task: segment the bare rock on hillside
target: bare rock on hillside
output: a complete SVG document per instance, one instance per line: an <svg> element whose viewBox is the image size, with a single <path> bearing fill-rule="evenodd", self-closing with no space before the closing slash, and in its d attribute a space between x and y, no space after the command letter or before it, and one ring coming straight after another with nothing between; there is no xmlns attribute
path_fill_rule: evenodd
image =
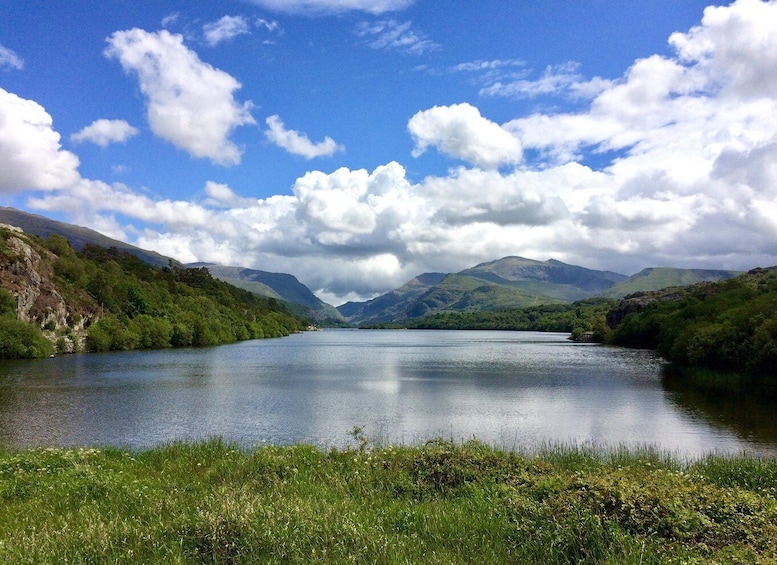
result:
<svg viewBox="0 0 777 565"><path fill-rule="evenodd" d="M76 351L82 349L85 326L93 317L95 313L73 312L57 289L54 279L53 265L56 259L55 255L41 246L33 246L23 231L16 227L0 224L2 231L2 253L0 253L0 287L10 292L17 301L16 315L18 319L38 325L52 342L57 343L67 351Z"/></svg>
<svg viewBox="0 0 777 565"><path fill-rule="evenodd" d="M614 329L630 314L634 312L642 312L651 304L657 301L675 301L683 299L683 294L676 289L666 289L658 291L641 291L626 296L613 308L606 314L606 323L609 328Z"/></svg>

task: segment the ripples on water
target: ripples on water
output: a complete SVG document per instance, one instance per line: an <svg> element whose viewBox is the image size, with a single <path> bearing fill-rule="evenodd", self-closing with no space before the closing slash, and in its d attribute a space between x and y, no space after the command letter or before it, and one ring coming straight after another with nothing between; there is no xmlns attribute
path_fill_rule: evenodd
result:
<svg viewBox="0 0 777 565"><path fill-rule="evenodd" d="M777 430L753 433L750 426L730 424L687 402L687 392L671 390L661 383L662 364L651 352L568 342L565 335L528 332L325 330L273 340L261 340L211 348L64 356L46 360L4 363L0 368L0 443L15 446L115 445L140 448L181 439L198 439L219 436L247 447L264 443L310 442L323 446L343 446L349 442L348 431L359 424L373 437L397 443L413 443L436 437L457 440L477 439L506 448L525 448L557 442L591 443L607 446L649 444L690 457L711 451L736 452L745 450L775 452Z"/></svg>

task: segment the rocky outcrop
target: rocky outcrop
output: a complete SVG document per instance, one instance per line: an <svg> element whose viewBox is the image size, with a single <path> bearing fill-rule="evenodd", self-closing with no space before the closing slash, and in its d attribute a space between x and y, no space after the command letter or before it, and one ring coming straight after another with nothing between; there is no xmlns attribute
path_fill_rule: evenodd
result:
<svg viewBox="0 0 777 565"><path fill-rule="evenodd" d="M658 301L677 301L682 299L684 295L679 289L666 289L658 291L643 291L634 293L626 296L613 308L606 314L606 324L610 329L614 329L631 313L644 311L649 305Z"/></svg>
<svg viewBox="0 0 777 565"><path fill-rule="evenodd" d="M17 302L16 315L18 319L38 325L61 352L70 352L82 350L85 337L85 327L95 316L95 312L69 306L58 290L54 280L54 272L53 265L56 260L56 256L41 246L33 243L20 228L0 223L0 287L11 293Z"/></svg>

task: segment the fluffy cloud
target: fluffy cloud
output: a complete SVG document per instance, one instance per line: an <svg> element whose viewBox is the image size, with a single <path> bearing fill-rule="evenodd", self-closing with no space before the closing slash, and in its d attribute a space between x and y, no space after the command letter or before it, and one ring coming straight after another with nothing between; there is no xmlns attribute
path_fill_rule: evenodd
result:
<svg viewBox="0 0 777 565"><path fill-rule="evenodd" d="M305 157L307 159L324 156L330 156L339 151L343 151L344 147L337 144L334 140L327 136L323 141L316 143L311 142L308 137L304 134L294 130L287 130L279 116L274 115L265 119L269 129L265 131L265 135L269 141L293 154Z"/></svg>
<svg viewBox="0 0 777 565"><path fill-rule="evenodd" d="M224 41L226 41L243 34L250 33L248 21L243 16L230 16L226 15L217 21L206 23L203 27L205 38L209 45L213 47Z"/></svg>
<svg viewBox="0 0 777 565"><path fill-rule="evenodd" d="M409 120L408 129L416 143L413 156L420 156L431 146L450 156L467 161L481 167L490 168L519 163L522 157L521 140L495 123L481 116L480 111L470 104L463 103L450 106L442 106L419 112Z"/></svg>
<svg viewBox="0 0 777 565"><path fill-rule="evenodd" d="M437 50L440 46L412 28L412 22L405 22L401 23L394 20L383 20L372 22L362 22L357 26L356 33L359 37L367 38L367 45L375 49L393 50L412 55L420 55L427 52Z"/></svg>
<svg viewBox="0 0 777 565"><path fill-rule="evenodd" d="M118 59L124 69L137 75L141 90L148 99L148 121L153 132L196 157L208 158L217 163L228 165L240 163L241 151L228 137L235 127L256 123L250 113L251 103L238 104L232 95L240 87L240 83L230 75L201 61L196 54L183 44L183 37L164 30L154 33L136 29L116 32L108 38L107 57Z"/></svg>
<svg viewBox="0 0 777 565"><path fill-rule="evenodd" d="M419 154L430 147L471 164L419 181L411 181L403 166L394 162L369 170L342 168L332 171L311 171L297 179L290 194L263 199L243 198L226 185L207 183L202 201L175 201L152 198L124 186L82 180L70 188L37 197L29 205L45 210L72 210L81 223L130 235L134 243L186 261L216 261L293 274L331 302L365 298L394 288L424 271L454 271L506 255L556 259L629 274L649 265L742 269L777 264L777 89L770 88L777 73L777 35L763 31L777 29L777 3L740 0L725 8L709 8L699 26L671 37L673 56L651 56L634 62L619 80L605 84L585 108L573 113L536 113L499 125L482 116L478 109L468 104L430 108L415 115L407 125ZM531 162L521 161L522 147L531 151Z"/></svg>
<svg viewBox="0 0 777 565"><path fill-rule="evenodd" d="M0 44L0 69L6 67L18 70L22 70L24 65L24 60L13 51Z"/></svg>
<svg viewBox="0 0 777 565"><path fill-rule="evenodd" d="M116 120L98 119L78 132L70 136L71 141L78 143L89 141L102 147L106 147L111 143L122 143L131 137L136 135L140 132L123 120Z"/></svg>
<svg viewBox="0 0 777 565"><path fill-rule="evenodd" d="M234 192L228 185L211 181L207 181L204 190L209 199L204 204L208 206L225 208L236 207L251 207L256 203L256 199L245 198L241 197Z"/></svg>
<svg viewBox="0 0 777 565"><path fill-rule="evenodd" d="M60 134L53 129L52 117L36 102L22 98L0 88L0 193L8 193L21 190L38 189L50 190L68 187L78 181L80 177L78 172L79 160L74 154L61 149Z"/></svg>
<svg viewBox="0 0 777 565"><path fill-rule="evenodd" d="M701 25L693 28L686 34L676 33L671 36L669 41L677 50L681 60L693 64L710 79L709 87L721 86L728 94L746 98L765 96L772 99L777 88L777 43L774 38L777 15L777 6L773 1L765 2L758 0L739 0L729 7L709 7L705 9Z"/></svg>
<svg viewBox="0 0 777 565"><path fill-rule="evenodd" d="M392 11L402 10L413 4L415 0L247 0L252 3L266 9L279 12L296 13L315 15L353 11L361 11L373 14L380 14Z"/></svg>

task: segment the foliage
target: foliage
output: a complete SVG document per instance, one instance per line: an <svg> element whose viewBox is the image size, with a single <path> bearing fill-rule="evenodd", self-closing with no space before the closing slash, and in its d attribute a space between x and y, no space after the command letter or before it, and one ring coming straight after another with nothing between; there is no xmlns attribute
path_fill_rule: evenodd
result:
<svg viewBox="0 0 777 565"><path fill-rule="evenodd" d="M9 291L0 288L0 316L11 315L15 315L17 306L17 301L13 295Z"/></svg>
<svg viewBox="0 0 777 565"><path fill-rule="evenodd" d="M87 346L92 350L151 348L212 345L256 338L281 337L300 330L305 322L290 314L278 300L262 298L212 277L206 268L180 269L156 268L127 253L87 245L79 255L85 259L85 276L81 278L82 285L108 314L90 327L87 338Z"/></svg>
<svg viewBox="0 0 777 565"><path fill-rule="evenodd" d="M569 304L551 304L515 309L487 312L443 312L401 324L404 327L415 329L460 329L483 330L514 330L568 332L581 337L588 332L594 332L592 338L602 342L608 332L605 322L605 315L616 302L608 299L592 298Z"/></svg>
<svg viewBox="0 0 777 565"><path fill-rule="evenodd" d="M16 319L16 310L17 302L13 295L5 289L0 289L0 359L22 359L47 357L53 353L54 349L50 341L46 339L39 328L31 324Z"/></svg>
<svg viewBox="0 0 777 565"><path fill-rule="evenodd" d="M602 453L578 447L558 447L531 454L498 451L475 441L460 445L442 441L407 447L361 445L353 449L323 451L311 446L263 447L248 452L216 440L198 444L178 443L138 453L109 449L39 449L23 452L0 452L0 561L6 563L554 563L738 563L773 562L777 557L777 460L714 457L682 463L649 450Z"/></svg>
<svg viewBox="0 0 777 565"><path fill-rule="evenodd" d="M656 300L645 307L643 311L629 313L612 334L612 342L621 345L654 348L668 360L683 365L726 371L743 372L754 374L772 374L777 360L777 271L758 271L729 280L693 286L674 290L678 297L673 300Z"/></svg>
<svg viewBox="0 0 777 565"><path fill-rule="evenodd" d="M49 357L55 349L52 344L35 325L17 319L12 315L0 315L0 359L23 359Z"/></svg>
<svg viewBox="0 0 777 565"><path fill-rule="evenodd" d="M149 265L128 252L89 245L77 253L63 236L52 235L44 242L33 236L26 237L30 244L39 248L42 259L52 264L56 289L67 303L71 321L87 320L86 348L93 351L211 345L249 339L287 336L308 324L292 314L276 300L263 298L213 278L206 269L162 268ZM16 299L9 291L0 288L0 358L35 357L49 355L53 349L35 325L15 320ZM61 334L53 339L63 341Z"/></svg>

